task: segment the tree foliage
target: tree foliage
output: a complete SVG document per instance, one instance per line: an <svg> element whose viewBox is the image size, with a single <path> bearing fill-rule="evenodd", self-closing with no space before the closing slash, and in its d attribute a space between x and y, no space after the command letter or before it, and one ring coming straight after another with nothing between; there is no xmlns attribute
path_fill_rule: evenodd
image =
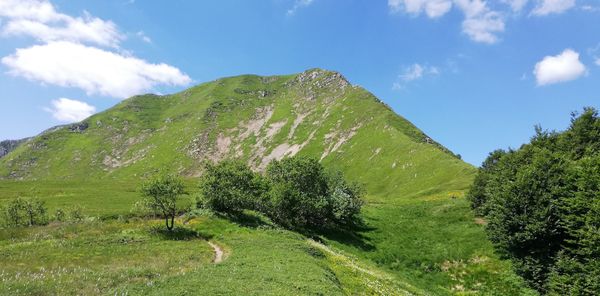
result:
<svg viewBox="0 0 600 296"><path fill-rule="evenodd" d="M559 295L596 295L600 289L600 167L600 119L595 109L586 108L581 115L574 114L569 129L561 133L544 131L536 126L536 133L529 143L516 150L492 152L482 165L468 196L476 213L485 216L488 220L487 231L490 238L500 252L512 260L517 270L531 286L543 293Z"/></svg>
<svg viewBox="0 0 600 296"><path fill-rule="evenodd" d="M218 212L236 214L246 209L260 211L269 217L275 222L287 228L312 228L319 229L340 226L346 226L356 222L363 202L361 198L363 192L358 185L347 182L340 172L327 172L317 159L299 157L293 157L271 162L267 168L264 176L254 172L243 162L227 160L215 165L208 165L200 183L200 191L205 206Z"/></svg>
<svg viewBox="0 0 600 296"><path fill-rule="evenodd" d="M170 231L174 228L174 220L177 213L177 202L180 195L184 193L184 188L183 181L175 175L163 173L158 176L142 184L141 192L146 199L147 204L156 212L160 214L165 221L166 228Z"/></svg>
<svg viewBox="0 0 600 296"><path fill-rule="evenodd" d="M6 225L11 226L25 226L44 225L48 223L48 218L47 209L44 202L36 198L30 198L26 199L22 198L17 198L10 201L2 211Z"/></svg>
<svg viewBox="0 0 600 296"><path fill-rule="evenodd" d="M200 183L200 195L205 206L219 212L224 212L234 214L241 212L244 209L258 209L260 206L260 200L265 190L264 183L260 175L256 174L246 165L243 162L235 160L226 160L216 164L206 164L205 171Z"/></svg>

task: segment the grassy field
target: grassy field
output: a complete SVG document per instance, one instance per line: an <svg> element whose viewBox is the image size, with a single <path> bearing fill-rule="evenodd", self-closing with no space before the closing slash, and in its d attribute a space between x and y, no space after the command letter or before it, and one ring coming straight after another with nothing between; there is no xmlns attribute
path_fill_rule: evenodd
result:
<svg viewBox="0 0 600 296"><path fill-rule="evenodd" d="M127 218L133 205L139 198L136 182L102 183L2 181L0 185L1 202L19 196L31 196L33 191L48 204L51 213L58 207L66 208L81 203L87 215L98 218L78 224L60 223L39 227L0 230L0 283L0 294L11 295L36 294L40 295L67 294L134 294L179 295L188 293L277 295L286 294L304 294L445 295L477 294L496 295L522 295L530 292L523 288L521 280L512 273L508 263L497 258L485 236L481 225L476 224L469 208L460 191L405 198L390 198L385 203L381 197L371 197L363 212L367 226L352 233L326 233L319 236L320 244L303 235L280 229L261 218L252 216L246 221L231 221L211 215L200 215L185 225L179 220L181 236L167 237L155 228L162 226L161 221L147 221L136 218ZM220 264L210 263L214 254L206 239L214 240L225 249L226 259ZM190 192L194 191L195 182L189 179L187 186ZM182 203L183 208L193 201L189 198Z"/></svg>

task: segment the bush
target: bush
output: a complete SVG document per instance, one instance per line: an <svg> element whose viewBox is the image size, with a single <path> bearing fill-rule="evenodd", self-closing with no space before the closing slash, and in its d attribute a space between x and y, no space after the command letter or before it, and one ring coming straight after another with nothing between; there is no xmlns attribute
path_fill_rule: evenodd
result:
<svg viewBox="0 0 600 296"><path fill-rule="evenodd" d="M234 214L240 213L244 209L254 209L258 210L262 209L262 205L261 198L265 191L265 185L261 176L255 173L246 165L240 161L232 160L226 160L215 165L207 163L199 186L201 199L200 203L204 206L218 212Z"/></svg>
<svg viewBox="0 0 600 296"><path fill-rule="evenodd" d="M4 210L5 223L9 226L25 226L44 225L48 223L47 209L44 202L36 198L25 199L21 198L17 198L10 201Z"/></svg>
<svg viewBox="0 0 600 296"><path fill-rule="evenodd" d="M65 222L67 219L67 213L61 208L57 208L55 211L54 218L56 221L61 222Z"/></svg>
<svg viewBox="0 0 600 296"><path fill-rule="evenodd" d="M70 208L68 213L69 219L73 222L80 222L84 220L85 219L85 215L83 213L83 208L79 205L75 205Z"/></svg>
<svg viewBox="0 0 600 296"><path fill-rule="evenodd" d="M355 223L359 218L360 211L364 203L362 197L364 193L362 187L355 183L348 183L340 172L334 172L329 174L328 186L329 188L332 207L332 213L333 215L332 220L339 224L348 225Z"/></svg>
<svg viewBox="0 0 600 296"><path fill-rule="evenodd" d="M271 218L278 223L291 228L311 228L322 229L350 225L357 220L363 203L361 199L362 193L360 186L348 183L340 172L335 171L328 174L318 160L310 158L294 157L272 162L267 168L266 176L271 186L269 194L271 205Z"/></svg>
<svg viewBox="0 0 600 296"><path fill-rule="evenodd" d="M340 172L327 173L318 160L310 158L294 157L269 163L264 177L254 172L243 162L227 160L215 165L208 164L205 172L200 183L200 188L203 206L218 212L233 214L238 214L244 210L253 210L261 212L277 223L285 227L298 229L309 228L319 229L350 225L357 220L363 203L361 199L363 191L357 184L348 183Z"/></svg>
<svg viewBox="0 0 600 296"><path fill-rule="evenodd" d="M331 222L333 206L329 197L328 180L323 167L316 159L295 157L271 162L267 168L266 177L270 184L271 188L268 195L271 203L270 212L271 218L276 222L284 226L291 228L323 228Z"/></svg>

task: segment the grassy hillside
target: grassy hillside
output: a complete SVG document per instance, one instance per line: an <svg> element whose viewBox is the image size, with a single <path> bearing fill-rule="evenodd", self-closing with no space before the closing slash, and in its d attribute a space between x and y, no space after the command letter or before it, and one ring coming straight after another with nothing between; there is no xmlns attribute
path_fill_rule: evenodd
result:
<svg viewBox="0 0 600 296"><path fill-rule="evenodd" d="M174 293L211 286L213 290L228 293L255 291L276 294L286 293L299 294L445 294L478 293L504 295L527 293L520 279L514 276L509 265L494 255L480 225L476 224L462 193L472 181L475 170L399 116L364 89L351 85L340 75L334 72L315 69L297 75L265 77L249 75L220 79L168 96L145 95L129 99L80 123L58 128L28 141L0 160L0 201L21 196L38 195L52 208L81 204L89 215L108 217L126 215L139 195L136 191L141 179L157 170L167 168L186 176L189 180L188 191L193 192L196 182L194 178L202 173L202 162L234 157L247 161L255 170L262 170L270 160L298 154L316 157L328 167L341 169L349 179L363 183L367 190L367 203L363 213L367 226L352 233L324 233L319 244L299 235L273 228L253 227L212 217L202 217L192 228L216 236L231 252L231 257L217 267L199 267L184 276L163 278L152 290L137 287L125 290L132 292ZM100 292L114 294L120 287L110 287ZM35 240L35 236L20 234L24 240ZM3 244L12 248L8 233ZM298 280L303 269L309 277ZM252 270L262 270L261 276L252 275ZM188 197L183 203L192 203Z"/></svg>

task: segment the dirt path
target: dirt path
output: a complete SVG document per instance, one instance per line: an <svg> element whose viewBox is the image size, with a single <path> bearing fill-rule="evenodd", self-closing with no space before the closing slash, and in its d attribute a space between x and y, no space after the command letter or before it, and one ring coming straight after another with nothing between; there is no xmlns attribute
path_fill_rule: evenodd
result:
<svg viewBox="0 0 600 296"><path fill-rule="evenodd" d="M221 247L216 244L212 242L208 241L208 244L214 249L215 255L214 260L213 258L213 263L217 264L223 261L223 257L224 253Z"/></svg>

